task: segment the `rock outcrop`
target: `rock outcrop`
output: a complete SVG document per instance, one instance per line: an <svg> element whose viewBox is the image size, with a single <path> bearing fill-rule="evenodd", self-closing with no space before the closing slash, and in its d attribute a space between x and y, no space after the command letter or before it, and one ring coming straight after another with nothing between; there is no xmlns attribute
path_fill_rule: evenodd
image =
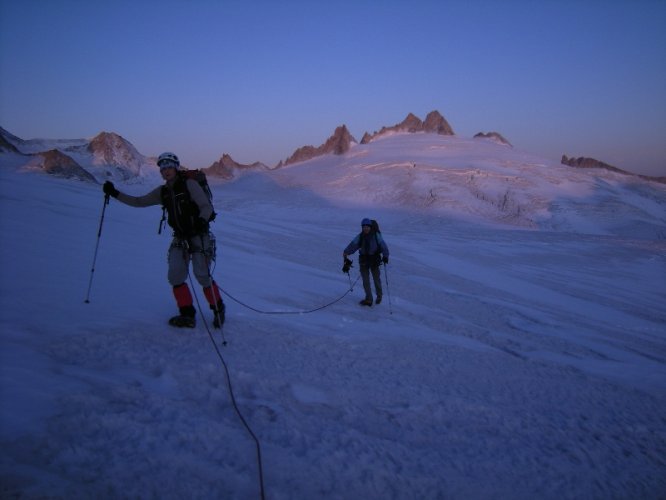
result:
<svg viewBox="0 0 666 500"><path fill-rule="evenodd" d="M16 144L22 144L23 140L5 130L4 128L0 127L0 152L5 152L22 154L22 152Z"/></svg>
<svg viewBox="0 0 666 500"><path fill-rule="evenodd" d="M595 159L587 157L569 158L563 154L561 162L562 164L574 167L581 168L601 168L612 171L625 174L632 175L628 172Z"/></svg>
<svg viewBox="0 0 666 500"><path fill-rule="evenodd" d="M425 132L438 134L443 135L454 135L453 129L451 127L444 117L436 110L429 113L426 117L426 119L423 123L423 127Z"/></svg>
<svg viewBox="0 0 666 500"><path fill-rule="evenodd" d="M0 134L0 152L18 153L18 154L22 153L16 148L16 146L8 141L4 136Z"/></svg>
<svg viewBox="0 0 666 500"><path fill-rule="evenodd" d="M361 144L366 144L379 137L393 133L415 133L419 132L434 133L442 135L454 135L453 130L447 121L438 111L434 110L428 114L425 121L422 121L412 113L409 113L403 121L391 127L384 127L378 132L371 134L366 132L362 139Z"/></svg>
<svg viewBox="0 0 666 500"><path fill-rule="evenodd" d="M225 153L219 160L215 162L209 167L202 169L207 175L227 179L231 179L235 177L238 172L256 169L267 169L266 165L260 162L256 162L252 164L241 164L233 160L233 159L229 154Z"/></svg>
<svg viewBox="0 0 666 500"><path fill-rule="evenodd" d="M347 129L346 125L342 125L337 127L333 135L329 137L325 143L317 147L309 145L298 148L283 164L282 162L277 166L287 165L309 160L316 157L329 154L341 155L347 152L353 144L357 142Z"/></svg>
<svg viewBox="0 0 666 500"><path fill-rule="evenodd" d="M497 132L492 131L487 133L480 132L475 135L474 134L474 138L478 138L489 139L501 144L504 144L512 147L511 143L507 140L500 134Z"/></svg>
<svg viewBox="0 0 666 500"><path fill-rule="evenodd" d="M72 178L88 182L96 182L94 176L89 173L74 160L72 158L56 149L35 154L33 159L29 162L26 168L31 169L36 169L41 170L47 174L70 179Z"/></svg>
<svg viewBox="0 0 666 500"><path fill-rule="evenodd" d="M590 169L599 168L615 172L626 175L638 177L651 181L666 184L666 177L659 177L636 174L629 172L592 158L588 157L569 158L567 155L563 155L561 161L562 164L577 168L586 169Z"/></svg>

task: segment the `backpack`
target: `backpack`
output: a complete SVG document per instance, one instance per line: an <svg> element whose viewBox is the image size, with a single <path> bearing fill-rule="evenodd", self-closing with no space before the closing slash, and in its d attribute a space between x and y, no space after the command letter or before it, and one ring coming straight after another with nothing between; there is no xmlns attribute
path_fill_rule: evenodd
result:
<svg viewBox="0 0 666 500"><path fill-rule="evenodd" d="M378 222L372 218L371 223L371 229L369 235L370 239L374 237L378 250L377 257L381 251L381 248L379 243L379 239L377 235L381 233ZM359 234L360 240L358 241L362 244L364 236L362 232Z"/></svg>
<svg viewBox="0 0 666 500"><path fill-rule="evenodd" d="M189 179L195 180L202 188L212 206L213 204L213 199L212 192L208 183L206 175L201 169L192 169L188 170L178 170L177 175L186 187L186 181ZM163 187L161 192L162 202L162 218L160 222L160 226L158 230L158 234L161 234L161 230L165 220L166 220L166 205L164 200L166 199L166 187ZM191 200L189 192L185 186L184 192L187 197L187 200L193 205L195 204ZM213 210L208 222L214 221L217 213ZM198 209L196 209L196 213L198 213Z"/></svg>
<svg viewBox="0 0 666 500"><path fill-rule="evenodd" d="M202 170L198 169L192 169L190 170L181 170L177 171L180 178L185 181L188 179L196 180L202 188L212 206L213 197L205 174ZM210 220L213 220L216 215L214 211Z"/></svg>

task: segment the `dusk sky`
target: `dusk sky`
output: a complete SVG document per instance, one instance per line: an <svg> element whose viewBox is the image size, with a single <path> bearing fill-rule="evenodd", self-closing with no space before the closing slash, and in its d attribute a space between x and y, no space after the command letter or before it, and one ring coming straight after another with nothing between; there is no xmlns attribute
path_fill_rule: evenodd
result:
<svg viewBox="0 0 666 500"><path fill-rule="evenodd" d="M666 175L666 0L496 1L402 1L386 0L328 1L256 0L180 1L0 0L0 126L22 138L90 138L102 131L116 132L130 141L144 155L156 155L165 150L174 151L188 167L207 167L227 152L240 164L260 161L272 167L300 146L321 144L343 123L356 138L403 120L409 111L424 119L429 110L440 110L458 136L470 137L479 132L498 131L516 147L558 161L562 154L593 157L622 169L648 175Z"/></svg>

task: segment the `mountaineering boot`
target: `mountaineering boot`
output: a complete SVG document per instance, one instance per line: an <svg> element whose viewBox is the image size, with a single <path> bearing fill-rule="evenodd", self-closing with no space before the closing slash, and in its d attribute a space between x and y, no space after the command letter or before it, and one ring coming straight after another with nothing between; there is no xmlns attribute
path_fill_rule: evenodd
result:
<svg viewBox="0 0 666 500"><path fill-rule="evenodd" d="M373 302L371 298L369 299L367 298L360 301L359 304L363 306L368 306L368 307L372 306Z"/></svg>
<svg viewBox="0 0 666 500"><path fill-rule="evenodd" d="M193 317L177 315L169 319L169 325L180 328L194 328L196 325L195 319Z"/></svg>
<svg viewBox="0 0 666 500"><path fill-rule="evenodd" d="M169 319L169 325L181 328L194 328L196 324L195 317L196 311L193 306L185 306L179 308L180 314Z"/></svg>
<svg viewBox="0 0 666 500"><path fill-rule="evenodd" d="M214 317L213 326L216 328L221 328L225 320L225 307L220 294L220 290L216 282L213 280L210 287L204 287L203 291L207 301L211 309L214 313Z"/></svg>
<svg viewBox="0 0 666 500"><path fill-rule="evenodd" d="M222 300L220 299L215 307L212 305L209 307L213 310L214 314L213 326L216 328L221 328L224 323L225 319L225 306Z"/></svg>
<svg viewBox="0 0 666 500"><path fill-rule="evenodd" d="M379 295L376 297L375 304L379 305L381 303L382 299L382 295Z"/></svg>

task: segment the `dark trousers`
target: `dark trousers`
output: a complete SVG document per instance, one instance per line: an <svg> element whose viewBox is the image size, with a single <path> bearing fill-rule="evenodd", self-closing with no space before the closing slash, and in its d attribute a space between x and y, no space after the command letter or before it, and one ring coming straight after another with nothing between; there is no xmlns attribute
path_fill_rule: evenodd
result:
<svg viewBox="0 0 666 500"><path fill-rule="evenodd" d="M383 294L379 266L372 266L360 265L360 273L362 278L364 291L365 291L365 299L372 301L373 299L372 292L370 282L370 273L372 273L375 289L377 297L382 297Z"/></svg>

